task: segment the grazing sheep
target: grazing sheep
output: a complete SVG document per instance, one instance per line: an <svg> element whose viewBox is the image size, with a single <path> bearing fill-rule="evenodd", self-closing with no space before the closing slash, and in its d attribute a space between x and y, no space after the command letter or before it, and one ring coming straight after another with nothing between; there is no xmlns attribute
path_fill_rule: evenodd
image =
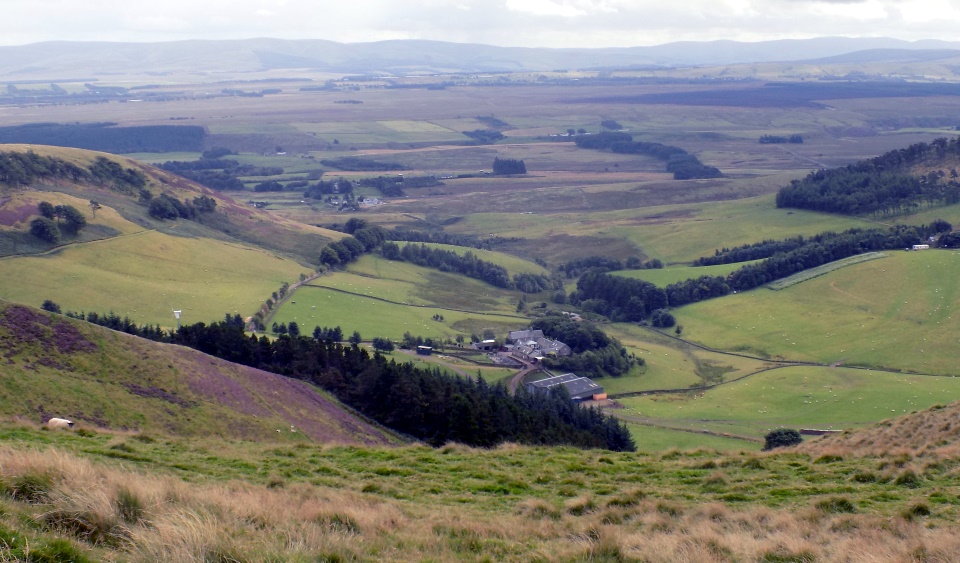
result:
<svg viewBox="0 0 960 563"><path fill-rule="evenodd" d="M51 429L56 428L66 428L68 429L73 427L75 423L69 420L61 418L52 418L47 421L46 426Z"/></svg>

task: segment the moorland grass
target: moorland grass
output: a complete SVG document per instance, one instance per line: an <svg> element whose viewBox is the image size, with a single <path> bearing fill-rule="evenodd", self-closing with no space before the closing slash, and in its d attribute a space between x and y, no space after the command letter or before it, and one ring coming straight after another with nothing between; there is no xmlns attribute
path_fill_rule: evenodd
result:
<svg viewBox="0 0 960 563"><path fill-rule="evenodd" d="M528 238L547 238L561 234L583 236L595 236L625 240L640 248L647 257L660 259L670 264L690 262L701 256L712 256L719 247L733 247L769 239L781 239L799 235L811 235L830 230L839 231L858 226L873 226L870 222L862 219L794 210L776 209L772 194L728 201L644 207L615 211L523 215L515 213L473 213L450 228L459 233L491 233Z"/></svg>
<svg viewBox="0 0 960 563"><path fill-rule="evenodd" d="M948 500L956 495L956 458L931 452L915 462L942 464L948 472L919 475L909 488L890 478L862 482L849 477L884 460L878 457L845 456L832 463L816 463L810 455L787 452L746 455L705 450L651 454L505 446L486 451L450 445L436 450L417 445L400 448L325 447L167 438L143 445L141 460L121 462L95 454L111 437L46 432L3 425L0 436L9 437L14 430L22 445L0 450L0 480L11 481L33 475L49 475L50 503L42 507L4 498L0 524L38 546L50 544L58 531L67 548L92 561L122 554L135 560L314 560L318 559L467 560L488 557L510 561L530 560L531 555L558 560L635 559L666 560L844 560L871 556L907 559L920 548L929 557L947 560L958 546L955 530L960 505Z"/></svg>

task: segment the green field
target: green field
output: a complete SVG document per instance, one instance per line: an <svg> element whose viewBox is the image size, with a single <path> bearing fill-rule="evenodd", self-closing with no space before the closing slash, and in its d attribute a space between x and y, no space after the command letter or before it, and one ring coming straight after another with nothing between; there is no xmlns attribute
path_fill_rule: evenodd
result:
<svg viewBox="0 0 960 563"><path fill-rule="evenodd" d="M841 429L855 428L922 409L960 399L960 378L892 374L861 369L818 367L792 367L773 370L704 392L679 395L634 397L619 400L626 408L616 414L643 418L680 428L705 429L720 433L742 434L759 438L772 429L780 427L796 428Z"/></svg>
<svg viewBox="0 0 960 563"><path fill-rule="evenodd" d="M637 445L638 451L645 452L660 452L673 449L685 451L700 449L711 449L720 452L731 452L758 451L763 447L760 443L737 439L732 439L696 431L678 430L627 422L627 425Z"/></svg>
<svg viewBox="0 0 960 563"><path fill-rule="evenodd" d="M376 255L366 255L343 271L325 275L302 287L279 308L272 321L287 323L294 321L304 329L312 330L314 326L340 326L347 335L357 330L365 339L378 336L399 340L407 331L415 336L450 338L460 335L467 337L490 329L499 335L526 326L530 321L515 312L515 302L519 295L458 275L440 272L406 263L385 260ZM432 320L435 315L442 315L443 321Z"/></svg>
<svg viewBox="0 0 960 563"><path fill-rule="evenodd" d="M880 252L869 252L830 262L817 267L807 269L792 275L767 284L767 288L775 290L781 290L792 286L826 274L841 268L872 260L886 257L887 254Z"/></svg>
<svg viewBox="0 0 960 563"><path fill-rule="evenodd" d="M956 251L931 250L920 252L895 252L884 258L847 267L780 291L762 288L684 307L676 311L677 322L684 326L684 337L715 348L745 351L771 357L826 363L841 363L949 375L958 375L954 352L960 327L960 293L953 281L960 273L960 262Z"/></svg>
<svg viewBox="0 0 960 563"><path fill-rule="evenodd" d="M640 279L654 284L659 287L665 287L671 284L704 276L720 276L725 277L732 272L746 265L754 262L741 262L737 263L698 267L688 266L671 266L660 269L648 269L626 270L610 272L614 275L635 279Z"/></svg>
<svg viewBox="0 0 960 563"><path fill-rule="evenodd" d="M41 256L8 257L0 260L0 298L36 306L48 299L58 303L65 310L106 313L111 311L121 316L128 316L138 324L158 324L164 327L176 326L172 310L182 310L182 323L221 321L226 313L247 316L258 310L260 304L284 282L292 282L308 270L295 262L255 248L205 239L174 237L151 231L136 234L69 247Z"/></svg>

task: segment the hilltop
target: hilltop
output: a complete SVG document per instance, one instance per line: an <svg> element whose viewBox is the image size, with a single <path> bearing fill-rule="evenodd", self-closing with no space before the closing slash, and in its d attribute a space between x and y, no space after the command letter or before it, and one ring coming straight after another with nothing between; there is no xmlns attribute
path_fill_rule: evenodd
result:
<svg viewBox="0 0 960 563"><path fill-rule="evenodd" d="M0 347L5 358L0 393L0 415L38 424L51 417L66 417L84 428L183 436L201 436L228 439L383 445L397 442L392 435L356 418L319 390L299 381L226 362L180 346L155 343L64 317L0 301Z"/></svg>
<svg viewBox="0 0 960 563"><path fill-rule="evenodd" d="M948 405L938 405L903 416L883 421L857 431L829 435L802 445L798 449L805 452L843 451L854 452L858 455L881 455L891 452L911 451L920 454L926 452L934 452L941 449L951 450L955 448L960 432L960 402L955 402Z"/></svg>

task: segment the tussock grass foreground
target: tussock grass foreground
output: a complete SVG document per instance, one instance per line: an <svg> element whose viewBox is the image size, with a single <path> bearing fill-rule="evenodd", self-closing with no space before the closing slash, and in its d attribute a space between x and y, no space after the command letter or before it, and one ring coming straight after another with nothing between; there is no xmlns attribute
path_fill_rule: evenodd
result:
<svg viewBox="0 0 960 563"><path fill-rule="evenodd" d="M724 455L709 451L632 454L507 446L490 451L457 446L388 448L285 446L233 443L216 448L209 442L150 439L86 432L82 435L18 428L19 436L34 438L35 445L0 448L0 560L53 561L399 561L421 560L562 561L951 561L960 550L958 457L934 452L857 457L840 451L818 455L786 453Z"/></svg>

